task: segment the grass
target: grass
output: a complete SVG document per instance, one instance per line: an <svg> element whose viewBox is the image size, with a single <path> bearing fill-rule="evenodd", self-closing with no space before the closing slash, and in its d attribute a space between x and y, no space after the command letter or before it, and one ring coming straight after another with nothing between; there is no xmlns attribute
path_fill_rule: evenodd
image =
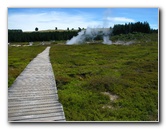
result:
<svg viewBox="0 0 166 129"><path fill-rule="evenodd" d="M127 45L114 45L94 44L72 45L63 45L63 41L53 43L50 50L50 57L54 72L57 85L59 98L64 108L66 119L69 121L158 121L158 43L157 34L147 34L135 33L137 34L119 35L111 37L112 42L118 40L127 41L134 40L137 44ZM8 47L8 86L10 86L16 78L31 60L44 50L46 46L15 47ZM118 96L117 100L111 100L107 94L103 94L103 92Z"/></svg>
<svg viewBox="0 0 166 129"><path fill-rule="evenodd" d="M9 45L8 50L8 87L10 87L13 83L14 81L17 77L24 69L32 59L36 57L38 53L42 52L46 47L44 46L38 46L22 47L10 47Z"/></svg>
<svg viewBox="0 0 166 129"><path fill-rule="evenodd" d="M54 71L57 84L59 98L64 108L66 119L69 121L158 121L158 50L157 33L154 37L154 34L147 35L142 35L146 38L140 40L136 39L138 43L128 46L120 45L86 44L82 45L56 45L51 47L50 53L50 57L51 61ZM106 92L117 95L119 99L110 102L109 96L101 93ZM121 38L119 35L118 39L123 38L123 34Z"/></svg>

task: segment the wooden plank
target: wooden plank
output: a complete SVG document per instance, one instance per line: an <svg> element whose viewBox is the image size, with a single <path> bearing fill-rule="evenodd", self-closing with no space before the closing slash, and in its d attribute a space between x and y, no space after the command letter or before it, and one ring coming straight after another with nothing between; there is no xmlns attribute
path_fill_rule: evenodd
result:
<svg viewBox="0 0 166 129"><path fill-rule="evenodd" d="M42 118L44 117L45 118L53 117L57 116L58 119L55 120L62 119L64 119L64 113L62 112L56 112L58 113L53 113L43 114L31 115L17 116L13 117L9 117L9 121L20 120L24 120L22 121L26 120Z"/></svg>
<svg viewBox="0 0 166 129"><path fill-rule="evenodd" d="M50 92L55 90L57 92L57 89L53 87L50 87L50 88L44 87L41 89L41 88L31 87L29 86L29 89L28 88L14 88L13 89L12 88L10 90L8 90L8 93L12 94L12 91L13 93L18 93L18 92L25 93L26 92L50 91ZM34 86L35 86L35 85ZM11 93L10 93L11 92Z"/></svg>
<svg viewBox="0 0 166 129"><path fill-rule="evenodd" d="M25 97L26 96L16 97L18 96L14 97L10 97L10 95L8 96L8 100L32 100L36 99L37 100L49 98L54 97L58 99L58 95L56 94L52 94L54 95L46 95L45 96L43 95L38 96L40 95L33 96L29 96Z"/></svg>
<svg viewBox="0 0 166 129"><path fill-rule="evenodd" d="M11 107L9 107L9 112L13 110L21 110L32 109L33 110L41 108L54 107L55 109L58 108L62 108L62 105L59 103L54 103L52 104L49 103L45 104L33 104L26 106L28 105L24 106L26 105L15 106L15 105Z"/></svg>
<svg viewBox="0 0 166 129"><path fill-rule="evenodd" d="M18 101L13 101L8 104L8 107L14 107L25 106L38 105L42 105L46 104L46 105L50 104L54 104L58 103L59 105L59 101L54 99L50 99L48 100L36 100L30 101L32 100L28 101L20 101L22 102Z"/></svg>
<svg viewBox="0 0 166 129"><path fill-rule="evenodd" d="M22 112L22 113L26 112L35 111L40 111L44 110L44 111L53 109L51 110L54 110L61 109L63 112L62 106L57 104L53 104L55 105L48 105L50 106L47 105L43 106L43 104L41 108L41 106L37 107L35 105L35 108L25 107L27 108L22 107L21 109L21 107L17 108L11 108L8 112L9 114L13 113L17 113L14 111L19 110L20 110L19 113Z"/></svg>
<svg viewBox="0 0 166 129"><path fill-rule="evenodd" d="M38 97L39 96L39 97L48 96L55 96L55 93L58 97L57 93L53 92L51 93L50 91L49 93L45 92L41 93L42 92L32 93L30 92L28 93L29 92L22 94L11 94L7 97L10 99L11 98L15 98L15 97L19 98L17 97L22 98L23 97L27 98L34 97ZM37 96L37 95L38 95L38 96Z"/></svg>
<svg viewBox="0 0 166 129"><path fill-rule="evenodd" d="M54 117L51 116L49 117L43 117L39 118L35 119L37 118L25 119L21 121L23 122L44 122L42 121L46 122L44 121L51 122L57 122L55 121L60 122L65 122L66 121L64 116L52 116ZM16 120L13 121L16 122L21 122L17 120Z"/></svg>
<svg viewBox="0 0 166 129"><path fill-rule="evenodd" d="M51 108L47 108L44 110L40 110L42 109L38 110L32 111L34 110L23 111L17 112L17 113L13 111L14 112L10 112L9 115L8 113L9 117L21 116L32 115L48 114L49 113L56 113L63 112L63 109L59 108L55 109L56 108L53 108L49 109Z"/></svg>
<svg viewBox="0 0 166 129"><path fill-rule="evenodd" d="M47 91L43 91L37 90L39 91L34 91L20 92L15 92L10 94L9 96L19 96L23 94L23 96L32 96L37 94L41 95L40 94L46 95L51 94L57 94L57 91L53 90L55 91L45 90Z"/></svg>
<svg viewBox="0 0 166 129"><path fill-rule="evenodd" d="M28 102L26 103L31 103L29 102L34 103L37 101L39 102L43 101L48 102L52 102L53 104L54 101L58 101L58 99L56 98L47 98L45 99L32 99L34 100L30 99L21 101L17 99L12 100L8 100L8 105L15 103L23 103L21 104Z"/></svg>

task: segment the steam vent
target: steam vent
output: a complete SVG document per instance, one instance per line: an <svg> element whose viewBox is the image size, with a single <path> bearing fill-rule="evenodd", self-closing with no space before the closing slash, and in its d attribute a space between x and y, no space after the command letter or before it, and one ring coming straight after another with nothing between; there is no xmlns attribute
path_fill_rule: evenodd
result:
<svg viewBox="0 0 166 129"><path fill-rule="evenodd" d="M65 117L62 105L59 103L58 98L57 90L54 76L51 63L50 64L49 55L49 51L50 47L48 47L29 63L25 69L17 78L13 84L8 90L8 121L12 122L19 121L23 122L25 121L30 122L51 121L65 121Z"/></svg>
<svg viewBox="0 0 166 129"><path fill-rule="evenodd" d="M103 40L103 44L112 44L112 43L109 38L110 34L112 33L112 29L110 28L89 28L89 26L86 30L82 30L82 31L78 33L78 35L73 37L72 39L67 41L66 44L70 45L75 44L80 44L85 43L85 41L89 40L93 41L95 37L100 36L102 36Z"/></svg>

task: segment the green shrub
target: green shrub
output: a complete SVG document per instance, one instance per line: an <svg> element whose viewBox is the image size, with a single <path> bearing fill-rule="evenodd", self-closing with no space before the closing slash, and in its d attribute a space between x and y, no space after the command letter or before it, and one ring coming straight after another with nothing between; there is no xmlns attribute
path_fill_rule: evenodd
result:
<svg viewBox="0 0 166 129"><path fill-rule="evenodd" d="M56 45L52 47L51 46L50 57L59 89L58 93L60 101L64 108L66 119L69 121L154 121L158 120L158 45L157 34L146 34L136 33L134 34L122 35L110 37L116 41L118 39L126 41L133 39L138 43L126 46L122 45L111 45L95 44L91 45L87 44L81 45ZM115 101L110 101L109 97L100 92L108 92L117 95L118 99Z"/></svg>

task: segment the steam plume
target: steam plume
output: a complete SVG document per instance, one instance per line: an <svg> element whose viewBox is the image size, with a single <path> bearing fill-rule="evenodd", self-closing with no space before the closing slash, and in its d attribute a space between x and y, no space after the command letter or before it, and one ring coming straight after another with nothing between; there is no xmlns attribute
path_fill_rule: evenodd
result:
<svg viewBox="0 0 166 129"><path fill-rule="evenodd" d="M72 39L67 41L66 44L70 45L75 44L81 44L86 42L84 41L89 41L89 40L93 41L95 37L100 36L104 37L103 38L103 44L112 44L112 43L109 38L110 34L111 34L112 30L111 28L89 28L89 26L86 30L82 30L82 31L78 33L78 35L73 37Z"/></svg>

